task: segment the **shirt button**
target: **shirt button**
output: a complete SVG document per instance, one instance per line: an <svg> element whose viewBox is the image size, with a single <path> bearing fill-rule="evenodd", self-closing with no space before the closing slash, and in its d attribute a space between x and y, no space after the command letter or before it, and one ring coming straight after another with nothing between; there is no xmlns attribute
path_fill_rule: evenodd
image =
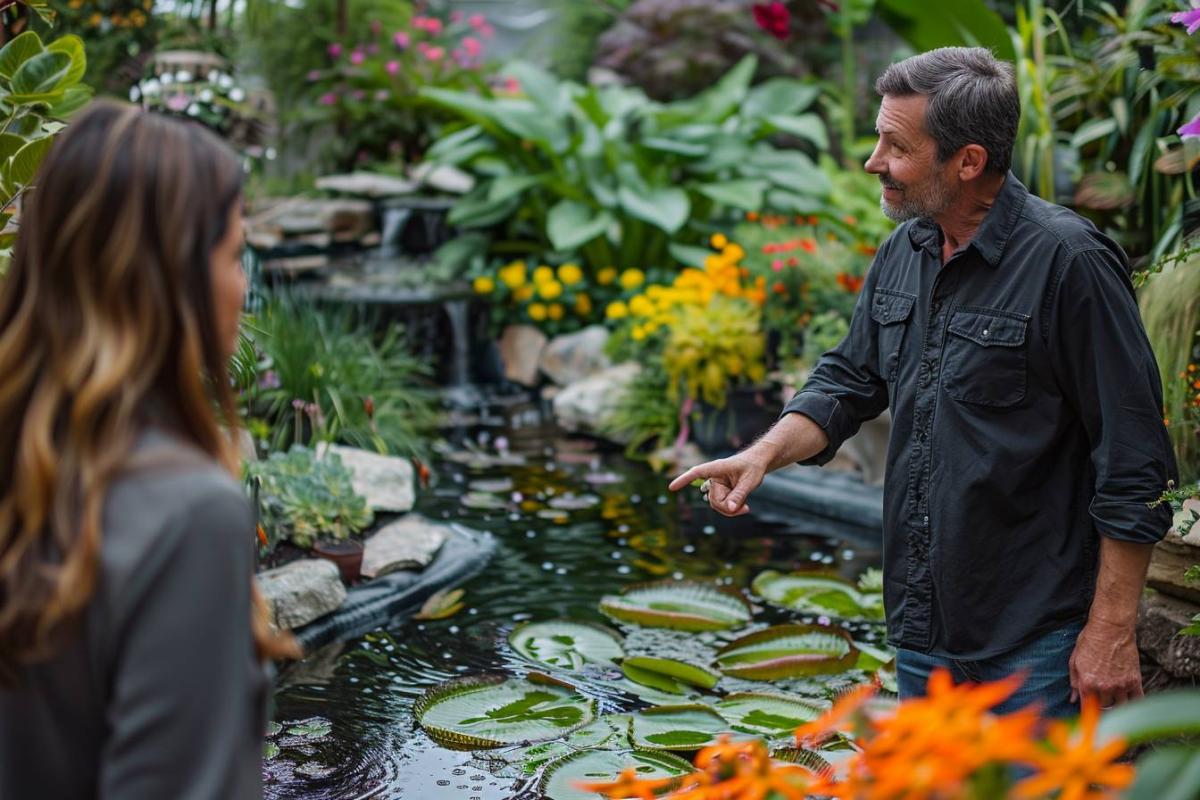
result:
<svg viewBox="0 0 1200 800"><path fill-rule="evenodd" d="M984 329L982 333L982 336L986 338L990 335L990 333L989 329Z"/></svg>
<svg viewBox="0 0 1200 800"><path fill-rule="evenodd" d="M929 521L929 517L930 516L926 515L923 518L923 523L928 526Z"/></svg>

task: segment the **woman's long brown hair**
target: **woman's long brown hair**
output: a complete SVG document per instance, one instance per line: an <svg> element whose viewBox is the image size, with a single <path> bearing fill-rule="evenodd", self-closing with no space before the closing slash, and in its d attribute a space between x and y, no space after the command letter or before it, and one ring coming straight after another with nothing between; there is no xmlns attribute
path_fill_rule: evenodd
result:
<svg viewBox="0 0 1200 800"><path fill-rule="evenodd" d="M50 657L95 593L102 538L102 509L108 487L127 464L136 436L149 423L169 419L172 430L236 474L237 454L220 422L237 420L222 343L214 318L210 262L212 250L227 232L229 215L241 196L242 171L234 154L202 127L155 115L115 102L95 101L52 145L26 201L12 263L0 286L0 681L15 679L19 667ZM262 656L294 655L294 643L270 633L256 593L253 631Z"/></svg>

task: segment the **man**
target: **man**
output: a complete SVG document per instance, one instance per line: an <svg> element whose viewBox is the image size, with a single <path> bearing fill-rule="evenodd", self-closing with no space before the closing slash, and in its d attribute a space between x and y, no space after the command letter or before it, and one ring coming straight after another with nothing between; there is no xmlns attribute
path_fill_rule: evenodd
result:
<svg viewBox="0 0 1200 800"><path fill-rule="evenodd" d="M1009 170L1020 111L1013 69L981 48L943 48L894 64L879 78L878 142L865 167L881 180L883 212L901 224L879 249L844 341L823 357L772 429L740 454L694 467L670 483L675 491L697 478L707 478L710 506L728 517L748 513L747 498L769 471L793 462L825 464L862 422L892 408L884 508L884 585L889 641L896 646L901 696L922 695L931 670L945 666L957 680L989 681L1020 670L1026 681L1002 712L1037 701L1050 716L1075 714L1079 695L1095 695L1104 707L1142 695L1134 628L1137 605L1152 547L1171 524L1167 506L1148 507L1176 474L1173 455L1161 416L1162 394L1156 363L1139 318L1125 256L1116 244L1075 213L1029 194Z"/></svg>

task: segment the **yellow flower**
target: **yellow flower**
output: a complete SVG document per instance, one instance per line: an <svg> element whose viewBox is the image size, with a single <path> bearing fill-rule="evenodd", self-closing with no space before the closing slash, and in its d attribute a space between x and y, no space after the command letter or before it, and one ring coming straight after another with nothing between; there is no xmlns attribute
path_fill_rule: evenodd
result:
<svg viewBox="0 0 1200 800"><path fill-rule="evenodd" d="M554 303L549 305L547 312L548 315L551 320L560 320L563 318L565 311L564 307L558 303Z"/></svg>
<svg viewBox="0 0 1200 800"><path fill-rule="evenodd" d="M555 274L553 268L543 265L535 268L533 275L533 280L535 284L542 284L554 280Z"/></svg>
<svg viewBox="0 0 1200 800"><path fill-rule="evenodd" d="M635 289L643 283L645 279L644 273L640 270L635 268L625 270L621 275L619 279L622 287L627 290L631 290Z"/></svg>
<svg viewBox="0 0 1200 800"><path fill-rule="evenodd" d="M88 23L90 27L98 27L101 23L104 17L99 13L93 13L89 18Z"/></svg>
<svg viewBox="0 0 1200 800"><path fill-rule="evenodd" d="M563 284L572 285L583 281L583 273L581 268L577 264L568 263L561 265L558 269L558 278Z"/></svg>
<svg viewBox="0 0 1200 800"><path fill-rule="evenodd" d="M574 306L576 313L582 316L586 316L590 315L593 309L593 305L590 297L585 294L578 294L575 299Z"/></svg>
<svg viewBox="0 0 1200 800"><path fill-rule="evenodd" d="M525 284L527 278L526 271L526 264L522 261L515 261L501 268L498 273L501 281L511 289L515 289Z"/></svg>
<svg viewBox="0 0 1200 800"><path fill-rule="evenodd" d="M545 319L547 315L547 309L545 305L536 302L530 304L527 308L530 318L536 321L541 321Z"/></svg>
<svg viewBox="0 0 1200 800"><path fill-rule="evenodd" d="M607 267L600 270L597 274L597 281L600 285L605 286L610 285L617 277L617 270L612 267Z"/></svg>
<svg viewBox="0 0 1200 800"><path fill-rule="evenodd" d="M495 286L494 280L488 276L477 276L473 282L473 286L476 293L481 294L489 294L494 290Z"/></svg>
<svg viewBox="0 0 1200 800"><path fill-rule="evenodd" d="M81 8L83 4L83 0L72 0L68 3L69 9L75 10Z"/></svg>
<svg viewBox="0 0 1200 800"><path fill-rule="evenodd" d="M614 320L621 319L628 316L628 310L624 302L620 301L614 301L607 306L606 311L606 318Z"/></svg>
<svg viewBox="0 0 1200 800"><path fill-rule="evenodd" d="M654 312L654 305L648 298L643 295L637 295L630 300L628 306L630 313L637 316L644 317L651 316Z"/></svg>
<svg viewBox="0 0 1200 800"><path fill-rule="evenodd" d="M723 248L722 255L730 263L735 263L741 260L745 255L745 250L739 245L734 242Z"/></svg>
<svg viewBox="0 0 1200 800"><path fill-rule="evenodd" d="M537 289L540 296L545 299L552 300L561 296L563 289L562 284L555 280L551 279L550 281L539 283Z"/></svg>
<svg viewBox="0 0 1200 800"><path fill-rule="evenodd" d="M726 247L728 243L727 237L721 233L716 233L710 238L711 246L715 249L720 250Z"/></svg>
<svg viewBox="0 0 1200 800"><path fill-rule="evenodd" d="M513 293L514 299L519 303L523 303L528 301L534 297L534 287L529 285L524 285L515 289Z"/></svg>
<svg viewBox="0 0 1200 800"><path fill-rule="evenodd" d="M638 341L644 340L646 337L646 332L642 326L636 326L632 329L631 334L633 340Z"/></svg>

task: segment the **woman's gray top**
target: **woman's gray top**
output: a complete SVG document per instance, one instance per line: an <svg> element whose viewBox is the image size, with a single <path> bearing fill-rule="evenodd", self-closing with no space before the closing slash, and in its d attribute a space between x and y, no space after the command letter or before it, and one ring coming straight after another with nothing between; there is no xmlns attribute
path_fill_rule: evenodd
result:
<svg viewBox="0 0 1200 800"><path fill-rule="evenodd" d="M17 687L0 688L0 797L4 800L76 800L237 800L262 797L261 764L268 678L255 654L250 623L254 520L250 503L235 481L208 458L159 432L140 438L132 469L109 488L103 516L103 545L98 588L75 632L53 659L26 669Z"/></svg>

